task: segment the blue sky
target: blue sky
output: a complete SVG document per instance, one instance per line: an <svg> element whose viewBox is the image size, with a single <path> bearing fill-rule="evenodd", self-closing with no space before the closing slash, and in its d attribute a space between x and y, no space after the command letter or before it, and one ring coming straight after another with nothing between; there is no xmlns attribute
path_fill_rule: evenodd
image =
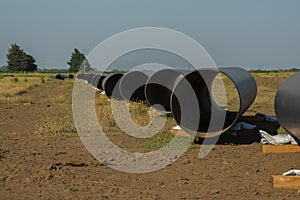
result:
<svg viewBox="0 0 300 200"><path fill-rule="evenodd" d="M300 67L300 1L296 0L193 0L188 1L170 0L148 0L121 0L117 1L107 0L69 0L54 0L50 1L38 0L0 0L0 66L5 65L7 51L12 43L16 43L28 53L35 57L38 65L48 68L67 68L67 64L74 47L87 54L99 43L114 34L133 28L149 26L170 28L181 32L195 39L205 48L215 61L217 65L259 66L263 69L272 68L281 68Z"/></svg>

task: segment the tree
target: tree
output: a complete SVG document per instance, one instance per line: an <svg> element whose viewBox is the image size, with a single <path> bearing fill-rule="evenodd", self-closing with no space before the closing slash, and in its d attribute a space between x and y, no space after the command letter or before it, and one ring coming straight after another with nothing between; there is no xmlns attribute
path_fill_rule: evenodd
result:
<svg viewBox="0 0 300 200"><path fill-rule="evenodd" d="M16 44L12 44L10 49L8 50L7 59L7 65L8 63L7 69L10 71L33 71L37 70L37 65L35 64L35 60L32 56L27 54L27 53Z"/></svg>
<svg viewBox="0 0 300 200"><path fill-rule="evenodd" d="M72 72L78 72L80 69L81 65L84 66L84 70L87 71L91 70L90 65L86 59L83 53L82 53L76 48L75 48L73 53L72 53L70 61L67 64L70 66L69 71Z"/></svg>

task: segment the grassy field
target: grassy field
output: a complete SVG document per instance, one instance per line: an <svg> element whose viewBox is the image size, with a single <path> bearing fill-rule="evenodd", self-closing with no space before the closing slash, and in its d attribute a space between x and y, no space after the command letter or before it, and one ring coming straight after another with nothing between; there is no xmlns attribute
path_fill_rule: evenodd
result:
<svg viewBox="0 0 300 200"><path fill-rule="evenodd" d="M3 101L7 101L14 102L20 100L25 100L21 98L21 95L31 88L40 86L44 87L47 83L49 79L50 74L34 73L27 74L20 73L16 73L14 74L10 74L7 76L8 74L0 74L0 102Z"/></svg>
<svg viewBox="0 0 300 200"><path fill-rule="evenodd" d="M17 74L12 77L5 77L0 74L0 102L2 101L18 103L30 103L30 99L24 99L22 95L28 90L35 87L48 88L54 87L55 81L49 77L53 74L33 73L35 74ZM49 103L54 109L44 117L46 122L38 128L38 132L46 134L58 134L65 137L76 136L76 130L73 124L72 113L72 102L71 97L62 94L51 98ZM248 115L254 115L258 112L262 112L271 115L275 115L274 108L274 100L277 89L286 77L290 76L293 72L266 72L262 73L251 73L257 82L258 90L257 96L255 101L245 114ZM122 146L119 140L120 135L124 136L125 135L116 124L113 118L110 101L106 98L100 95L100 92L96 92L96 109L99 121L101 126L111 139ZM174 136L169 133L169 131L172 126L176 125L172 117L167 117L167 122L165 127L155 137L148 139L139 139L128 136L129 139L132 140L132 144L137 144L137 146L134 145L130 148L143 150L144 151L149 148L159 148L165 145ZM143 103L130 103L130 113L133 121L139 125L144 126L149 123L149 115L147 114L149 107ZM224 81L226 93L227 103L226 109L231 110L237 110L239 104L237 91L234 88L233 84L229 80L222 76L217 79ZM71 91L73 87L73 80L64 80L63 87ZM282 129L280 129L281 134L286 132Z"/></svg>
<svg viewBox="0 0 300 200"><path fill-rule="evenodd" d="M60 80L52 79L49 74L17 74L13 77L5 77L0 75L0 133L0 194L5 199L29 199L33 198L74 199L135 199L139 196L143 199L299 199L298 191L282 190L274 190L271 175L278 175L290 169L299 167L299 154L262 154L261 144L256 143L244 145L220 144L215 146L211 152L203 159L198 159L199 149L204 146L195 142L177 161L158 171L142 174L131 174L112 169L97 161L87 150L78 136L73 120L72 111L72 95L74 80L70 79ZM170 133L170 128L176 124L171 116L166 117L166 123L163 129L156 135L146 139L129 136L119 128L113 118L110 100L102 95L97 90L95 98L95 107L99 122L104 131L113 143L124 149L134 152L147 152L156 150L166 145L175 136ZM256 100L244 115L254 115L258 112L274 115L274 98L278 87L291 73L273 73L252 73L258 85L258 94ZM142 126L148 124L150 118L148 114L149 107L143 103L130 103L129 107L131 119L137 124ZM227 109L237 109L236 94L229 80L224 79L228 104ZM282 128L279 133L286 133Z"/></svg>
<svg viewBox="0 0 300 200"><path fill-rule="evenodd" d="M115 124L111 110L111 102L107 98L100 95L97 91L95 104L99 122L103 130L107 134L110 139L122 148L134 151L146 151L160 148L170 141L174 136L169 133L170 128L176 125L172 117L167 117L165 126L158 134L153 137L145 139L135 138L127 135ZM49 98L49 104L52 108L51 111L44 114L44 123L37 125L37 133L42 134L51 134L60 135L64 137L72 137L77 136L76 130L73 123L71 103L72 104L71 94L74 80L68 80L61 81L61 87L68 90L69 95L63 94L56 95ZM0 74L0 102L3 101L14 103L31 103L30 97L22 95L32 88L39 87L46 89L55 87L57 80L51 79L49 74L14 74L14 77L5 77ZM265 73L252 73L257 83L258 89L258 93L255 101L245 114L248 115L254 115L258 112L262 112L271 115L275 115L274 110L274 100L277 89L287 76L288 77L293 72L283 72L277 73L273 72ZM144 126L149 123L149 115L147 114L149 107L143 103L131 103L129 108L131 116L134 122L139 125ZM227 78L219 77L224 81L225 86L228 110L237 110L239 102L237 93L234 89L233 85ZM124 145L120 139L125 137L129 141L130 145ZM284 129L280 129L280 133L285 133Z"/></svg>

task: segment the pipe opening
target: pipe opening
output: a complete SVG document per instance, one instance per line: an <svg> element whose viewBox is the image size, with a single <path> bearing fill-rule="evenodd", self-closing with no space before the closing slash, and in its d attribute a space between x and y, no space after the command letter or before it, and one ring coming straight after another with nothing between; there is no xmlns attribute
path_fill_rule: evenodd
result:
<svg viewBox="0 0 300 200"><path fill-rule="evenodd" d="M256 94L256 85L252 76L244 70L239 68L225 68L220 70L220 72L212 69L203 69L191 72L178 82L174 89L171 99L172 112L175 120L181 127L183 129L189 131L195 131L199 133L214 133L218 132L222 133L231 128L234 124L247 108L251 105L255 98ZM222 127L213 125L217 122L212 121L212 116L224 116L225 120ZM189 99L192 95L194 93L195 99Z"/></svg>
<svg viewBox="0 0 300 200"><path fill-rule="evenodd" d="M95 85L99 90L104 90L104 88L102 86L103 81L106 76L104 75L99 75L99 79L98 77L96 84L95 82Z"/></svg>
<svg viewBox="0 0 300 200"><path fill-rule="evenodd" d="M123 98L127 100L134 101L146 101L145 92L145 86L148 79L148 75L145 73L141 71L133 71L126 73L121 79L120 86L120 90Z"/></svg>
<svg viewBox="0 0 300 200"><path fill-rule="evenodd" d="M156 72L149 78L146 84L145 90L145 94L147 101L155 110L163 112L170 112L171 110L170 99L171 99L172 91L176 81L178 78L182 73L179 72L172 69L164 69Z"/></svg>
<svg viewBox="0 0 300 200"><path fill-rule="evenodd" d="M102 86L104 89L106 95L110 98L119 99L117 100L122 100L123 98L121 94L120 87L120 79L122 78L123 74L113 74L104 78L102 85Z"/></svg>

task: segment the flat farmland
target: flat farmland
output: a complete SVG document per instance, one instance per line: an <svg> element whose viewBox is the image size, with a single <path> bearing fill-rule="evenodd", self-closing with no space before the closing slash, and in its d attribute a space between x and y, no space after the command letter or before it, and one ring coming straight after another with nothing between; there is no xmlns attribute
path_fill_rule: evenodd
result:
<svg viewBox="0 0 300 200"><path fill-rule="evenodd" d="M1 199L273 199L300 199L299 191L282 189L273 189L272 175L279 175L286 171L300 167L299 153L273 154L263 154L261 143L242 144L217 144L205 158L199 160L198 155L201 144L196 142L175 162L160 170L148 173L136 174L122 172L109 168L98 161L90 154L82 143L74 125L72 113L72 95L74 80L70 79L58 80L49 78L50 74L14 74L14 78L0 75L0 193ZM131 137L124 133L115 123L111 110L111 102L98 91L95 98L95 109L98 117L99 123L111 141L121 148L133 152L149 152L163 147L174 137L170 132L170 128L176 125L171 115L167 117L165 127L155 136L145 139ZM259 112L274 116L274 97L279 86L291 73L285 72L273 73L251 73L257 82L258 90L256 99L245 115L254 115ZM131 117L136 124L143 126L149 122L148 105L141 103L131 103L129 107ZM237 107L234 95L228 95L227 99L229 108ZM280 128L278 133L285 133L284 129Z"/></svg>

